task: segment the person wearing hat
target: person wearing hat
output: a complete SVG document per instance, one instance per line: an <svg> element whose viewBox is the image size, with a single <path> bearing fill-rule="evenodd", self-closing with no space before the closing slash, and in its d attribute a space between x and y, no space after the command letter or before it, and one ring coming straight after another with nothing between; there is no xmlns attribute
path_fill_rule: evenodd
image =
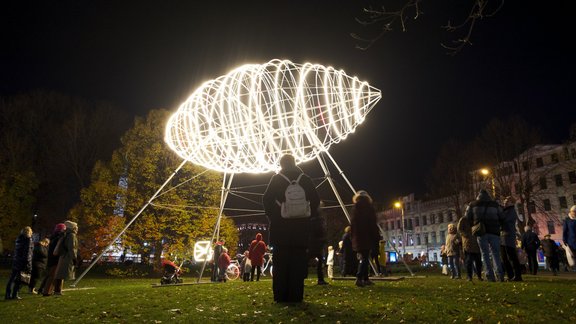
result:
<svg viewBox="0 0 576 324"><path fill-rule="evenodd" d="M64 223L58 223L55 227L51 236L50 237L50 242L48 246L48 254L45 273L44 277L38 290L43 296L50 296L53 294L54 284L54 279L57 263L58 265L59 256L54 254L55 249L58 242L65 234L66 226Z"/></svg>
<svg viewBox="0 0 576 324"><path fill-rule="evenodd" d="M546 234L541 242L542 250L543 250L546 261L547 268L553 272L553 275L557 275L559 271L559 262L558 247L555 241L551 239L551 234Z"/></svg>
<svg viewBox="0 0 576 324"><path fill-rule="evenodd" d="M369 280L369 262L370 250L377 245L380 239L380 235L377 223L376 213L372 203L372 199L365 190L360 190L354 195L353 200L354 206L351 223L351 237L353 250L358 254L359 262L357 271L355 284L360 287L368 285L373 285L373 282Z"/></svg>
<svg viewBox="0 0 576 324"><path fill-rule="evenodd" d="M566 253L568 258L570 258L568 261L572 267L576 268L576 209L576 205L573 205L570 209L568 216L563 223L563 242L566 247Z"/></svg>
<svg viewBox="0 0 576 324"><path fill-rule="evenodd" d="M77 263L77 258L78 254L77 247L78 245L76 236L78 231L77 223L70 221L65 221L66 229L65 234L61 239L61 246L59 248L57 243L56 251L59 257L57 266L55 271L54 288L54 296L62 295L63 281L70 279L74 279L75 275L75 267Z"/></svg>

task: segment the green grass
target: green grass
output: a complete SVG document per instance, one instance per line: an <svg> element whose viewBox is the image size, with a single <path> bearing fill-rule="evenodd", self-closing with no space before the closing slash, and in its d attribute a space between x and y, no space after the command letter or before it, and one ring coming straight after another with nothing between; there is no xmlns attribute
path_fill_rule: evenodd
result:
<svg viewBox="0 0 576 324"><path fill-rule="evenodd" d="M409 278L400 281L378 282L372 287L356 288L351 281L334 281L328 286L316 286L314 278L306 279L305 303L295 305L277 304L273 302L270 279L245 283L238 280L222 284L207 284L152 288L151 285L160 281L155 279L131 279L87 278L80 282L79 287L95 287L95 289L65 291L62 297L42 297L21 292L22 301L0 301L0 320L4 323L72 322L76 323L95 322L126 323L146 322L159 323L175 322L194 323L234 322L247 323L306 323L310 322L327 323L429 322L438 323L458 322L487 323L532 323L537 322L576 323L576 280L563 277L539 276L526 276L525 281L518 283L495 283L459 280L451 280L444 276L433 274L423 278ZM194 282L194 278L185 278L185 282ZM7 279L4 274L1 278L5 283Z"/></svg>

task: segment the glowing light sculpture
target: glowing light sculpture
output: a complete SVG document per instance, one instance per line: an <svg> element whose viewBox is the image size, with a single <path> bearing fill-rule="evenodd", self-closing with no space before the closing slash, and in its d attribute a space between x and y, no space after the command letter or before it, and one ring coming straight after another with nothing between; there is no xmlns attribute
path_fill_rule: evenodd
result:
<svg viewBox="0 0 576 324"><path fill-rule="evenodd" d="M209 241L197 241L194 246L194 261L199 262L203 262L207 261L212 260L213 256L213 250L211 246L211 242Z"/></svg>
<svg viewBox="0 0 576 324"><path fill-rule="evenodd" d="M168 121L165 136L166 143L182 158L207 168L227 173L261 173L277 170L280 157L288 152L295 157L297 164L316 158L319 153L345 138L364 120L366 115L381 97L380 91L355 77L348 76L344 71L311 63L297 64L287 60L273 60L263 64L252 64L244 65L219 78L204 83L184 102Z"/></svg>
<svg viewBox="0 0 576 324"><path fill-rule="evenodd" d="M263 173L277 170L280 157L285 154L293 154L297 164L316 158L320 165L346 217L351 219L330 175L327 163L322 155L326 155L354 193L356 191L328 151L331 145L345 139L365 118L367 114L381 98L380 91L355 77L348 76L344 71L311 63L299 64L286 60L272 60L264 64L250 64L239 67L225 75L202 84L179 108L168 120L164 141L184 160L112 241L108 247L101 252L71 286L75 287L84 276L151 203L187 161L224 173L220 202L220 210L211 240L195 247L195 257L204 262L198 278L199 283L209 257L210 243L218 236L221 218L234 174L239 173Z"/></svg>

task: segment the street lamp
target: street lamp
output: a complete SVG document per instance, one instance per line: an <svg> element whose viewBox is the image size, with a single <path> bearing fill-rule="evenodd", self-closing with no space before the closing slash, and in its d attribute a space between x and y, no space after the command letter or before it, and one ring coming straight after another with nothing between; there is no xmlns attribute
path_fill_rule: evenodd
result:
<svg viewBox="0 0 576 324"><path fill-rule="evenodd" d="M491 173L489 168L482 168L480 171L480 172L485 178L486 180L486 177L490 176L491 189L492 193L492 199L496 199L496 194L494 177Z"/></svg>
<svg viewBox="0 0 576 324"><path fill-rule="evenodd" d="M401 224L402 224L401 228L402 232L402 240L403 246L402 244L403 250L403 259L405 254L406 256L406 243L405 226L404 211L403 204L400 202L398 201L394 203L394 205L395 207L401 210Z"/></svg>

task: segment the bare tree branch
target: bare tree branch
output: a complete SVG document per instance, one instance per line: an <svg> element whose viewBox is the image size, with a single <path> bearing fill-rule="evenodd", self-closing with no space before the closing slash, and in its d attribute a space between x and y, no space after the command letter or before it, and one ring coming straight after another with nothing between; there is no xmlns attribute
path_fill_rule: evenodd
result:
<svg viewBox="0 0 576 324"><path fill-rule="evenodd" d="M356 34L350 34L353 38L360 42L355 47L362 50L367 50L381 38L386 34L391 32L398 24L403 32L407 32L407 24L410 19L415 20L423 13L420 9L420 4L422 0L406 0L400 9L395 11L386 9L383 5L380 9L365 8L364 11L368 16L364 19L355 18L358 23L367 28L373 26L379 26L379 31L374 37L363 37ZM471 38L477 22L482 19L488 17L492 17L504 6L504 0L475 0L471 0L471 7L467 16L459 25L453 25L450 19L442 28L449 32L462 32L462 37L458 37L452 41L454 45L448 45L444 43L439 44L447 50L449 55L457 55L466 45L472 45ZM488 5L493 2L497 1L497 5L494 10L490 10Z"/></svg>

